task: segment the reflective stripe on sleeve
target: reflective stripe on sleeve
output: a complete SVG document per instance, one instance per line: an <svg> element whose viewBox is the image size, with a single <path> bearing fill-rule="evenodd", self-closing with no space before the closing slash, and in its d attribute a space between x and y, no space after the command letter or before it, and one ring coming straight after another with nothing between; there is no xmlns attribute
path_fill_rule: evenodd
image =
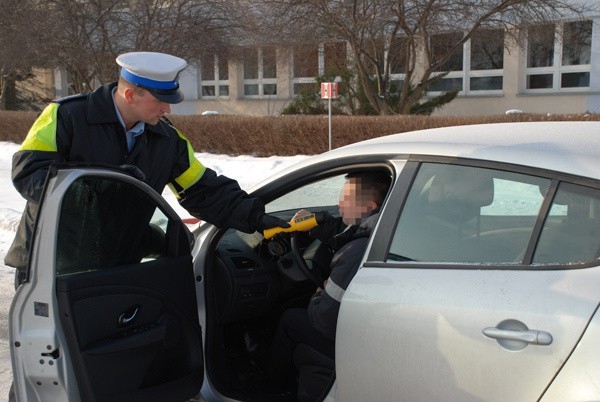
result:
<svg viewBox="0 0 600 402"><path fill-rule="evenodd" d="M331 278L329 278L326 285L325 290L326 293L335 300L341 303L341 300L345 292L345 290L333 282Z"/></svg>
<svg viewBox="0 0 600 402"><path fill-rule="evenodd" d="M20 148L21 150L57 152L56 137L58 103L50 103L44 110L36 120L30 129L25 139Z"/></svg>
<svg viewBox="0 0 600 402"><path fill-rule="evenodd" d="M179 176L174 180L184 191L189 188L199 180L200 180L206 169L198 160L195 156L193 149L187 138L182 134L179 130L175 129L179 137L186 142L188 157L189 167Z"/></svg>

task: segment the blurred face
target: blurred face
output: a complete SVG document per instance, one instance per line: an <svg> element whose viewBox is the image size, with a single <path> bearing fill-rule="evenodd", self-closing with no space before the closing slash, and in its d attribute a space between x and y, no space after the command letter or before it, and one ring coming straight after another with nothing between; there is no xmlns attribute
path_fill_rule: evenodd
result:
<svg viewBox="0 0 600 402"><path fill-rule="evenodd" d="M373 196L372 191L361 187L360 179L356 178L349 178L344 185L340 197L338 205L340 213L345 224L349 225L358 223L364 218L368 216L373 210L377 208L377 204L373 200Z"/></svg>

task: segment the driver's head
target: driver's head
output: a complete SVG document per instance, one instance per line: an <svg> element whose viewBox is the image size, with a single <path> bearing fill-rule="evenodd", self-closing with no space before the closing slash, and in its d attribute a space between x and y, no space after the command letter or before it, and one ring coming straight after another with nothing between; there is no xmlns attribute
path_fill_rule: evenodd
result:
<svg viewBox="0 0 600 402"><path fill-rule="evenodd" d="M358 224L361 220L370 215L372 211L380 207L384 200L390 185L391 180L389 174L381 172L363 172L361 173L351 173L346 176L346 181L341 192L338 205L340 213L345 224L350 225Z"/></svg>

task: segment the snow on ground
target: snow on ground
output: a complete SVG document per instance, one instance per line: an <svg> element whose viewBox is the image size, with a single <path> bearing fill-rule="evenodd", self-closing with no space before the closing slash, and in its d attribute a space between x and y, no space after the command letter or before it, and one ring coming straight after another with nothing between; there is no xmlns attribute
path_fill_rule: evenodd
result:
<svg viewBox="0 0 600 402"><path fill-rule="evenodd" d="M12 156L18 148L17 144L5 142L0 142L0 286L0 401L7 401L9 388L12 381L10 354L8 343L8 323L7 319L11 301L14 294L14 269L4 265L4 258L9 247L12 242L20 217L25 205L25 201L14 188L11 181L11 166ZM202 153L197 153L198 159L206 166L211 168L220 174L236 179L243 189L247 189L278 171L306 158L305 156L257 158L250 156L231 157L226 155L218 155ZM190 216L185 210L178 205L172 193L168 189L162 194L165 198L182 217L186 218Z"/></svg>

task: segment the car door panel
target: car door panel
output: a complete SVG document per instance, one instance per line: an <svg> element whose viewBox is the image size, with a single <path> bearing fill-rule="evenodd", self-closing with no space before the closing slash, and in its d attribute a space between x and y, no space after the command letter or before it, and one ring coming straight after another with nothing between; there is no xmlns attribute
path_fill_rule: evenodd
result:
<svg viewBox="0 0 600 402"><path fill-rule="evenodd" d="M194 329L197 325L197 315L192 303L177 305L169 299L169 295L178 293L193 294L194 278L190 268L191 256L148 262L142 267L131 266L127 268L98 271L57 279L57 295L62 324L70 345L76 344L78 348L73 354L77 371L86 374L79 383L90 388L97 399L112 399L118 394L151 387L168 381L177 380L181 375L175 368L183 365L195 368L196 377L202 375L201 343ZM121 353L127 353L128 359L122 359Z"/></svg>
<svg viewBox="0 0 600 402"><path fill-rule="evenodd" d="M344 335L337 338L336 355L339 400L348 398L380 400L390 395L397 395L399 400L537 400L571 354L596 307L596 290L600 284L598 270L547 271L541 276L539 272L525 271L439 269L420 269L416 266L410 269L365 267L360 269L344 296L338 323L338 332ZM530 329L545 331L553 335L551 345L525 345L519 350L512 350L481 333L486 327L494 327L506 320L521 322ZM579 288L578 297L570 296L566 289ZM363 362L364 367L357 372L354 367L356 361Z"/></svg>
<svg viewBox="0 0 600 402"><path fill-rule="evenodd" d="M201 388L204 374L201 327L198 318L189 231L165 200L148 186L136 179L118 172L92 169L59 170L49 179L37 222L29 278L18 290L11 307L10 337L16 347L11 350L18 397L22 400L71 401L179 401L193 398Z"/></svg>
<svg viewBox="0 0 600 402"><path fill-rule="evenodd" d="M581 222L596 223L600 195L595 187L567 184L549 176L493 167L435 161L431 163L410 163L399 178L410 186L396 187L382 211L381 221L394 223L377 227L367 259L349 286L342 300L337 330L336 349L337 392L339 400L386 400L393 394L397 400L421 401L438 400L480 401L538 400L569 360L597 307L600 285L600 272L595 254L589 252L588 243L595 244L596 254L600 239ZM555 232L565 235L569 241L556 239ZM573 238L587 247L574 247ZM533 339L525 341L511 338L528 336ZM357 361L363 362L360 371L354 367ZM534 257L545 256L539 264ZM566 224L572 231L561 230Z"/></svg>
<svg viewBox="0 0 600 402"><path fill-rule="evenodd" d="M586 336L582 338L557 377L553 381L541 400L544 401L565 401L569 400L586 401L595 401L600 400L600 369L597 364L600 353L600 348L596 340L600 338L600 312L597 307L595 315L590 322L586 331Z"/></svg>

